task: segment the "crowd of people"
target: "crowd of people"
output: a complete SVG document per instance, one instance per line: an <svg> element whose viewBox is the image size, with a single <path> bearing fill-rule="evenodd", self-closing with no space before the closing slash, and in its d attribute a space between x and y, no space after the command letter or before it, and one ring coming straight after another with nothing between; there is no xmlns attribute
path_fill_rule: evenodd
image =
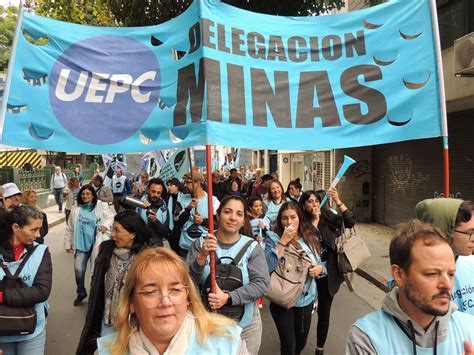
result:
<svg viewBox="0 0 474 355"><path fill-rule="evenodd" d="M208 210L208 188L203 174L197 170L167 181L150 177L144 170L136 181L130 181L118 168L108 187L100 174L95 175L89 184L85 184L79 170L68 180L58 166L51 179L51 188L60 212L64 209L67 219L64 241L64 250L74 255L76 294L72 304L79 307L88 296L87 313L76 354L258 354L262 343L261 307L268 307L279 335L281 354L301 354L310 335L313 312L317 314L315 355L323 354L329 330L332 303L344 280L337 261L337 238L346 230L355 226L355 217L334 187L327 190L304 190L299 179L292 180L285 189L276 175L230 169L226 177L218 171L212 173L212 212ZM382 309L357 320L351 329L347 341L346 354L362 354L473 353L474 335L474 225L472 202L444 198L421 201L416 208L416 219L398 227L390 245L391 281ZM3 184L3 207L0 211L0 256L6 266L0 270L0 347L4 354L44 354L48 302L52 281L52 262L45 238L48 231L47 216L37 208L35 191L20 191L14 183ZM293 301L289 302L276 292L273 283L279 275L283 261L295 254L304 266L299 272L304 276ZM36 326L25 333L2 333L2 304L11 308L35 307ZM11 289L3 281L9 272L19 269L25 287ZM210 253L215 253L216 285L211 282ZM88 262L93 272L90 287L84 284ZM328 203L320 205L327 196Z"/></svg>

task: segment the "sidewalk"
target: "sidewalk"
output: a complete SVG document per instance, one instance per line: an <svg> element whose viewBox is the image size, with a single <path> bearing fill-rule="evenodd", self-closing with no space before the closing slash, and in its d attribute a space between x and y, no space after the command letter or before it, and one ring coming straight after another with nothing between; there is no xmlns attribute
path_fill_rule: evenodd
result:
<svg viewBox="0 0 474 355"><path fill-rule="evenodd" d="M58 211L58 207L59 206L55 205L50 207L44 208L43 207L42 212L46 213L48 221L48 225L50 228L59 224L65 221L65 215L64 210L60 214Z"/></svg>
<svg viewBox="0 0 474 355"><path fill-rule="evenodd" d="M389 245L395 228L388 227L380 224L372 223L357 223L356 228L357 234L363 237L364 241L367 243L372 255L369 259L356 273L368 280L381 289L386 292L388 291L387 284L387 280L390 276Z"/></svg>
<svg viewBox="0 0 474 355"><path fill-rule="evenodd" d="M357 233L362 236L368 245L372 255L370 259L357 271L358 274L384 291L387 292L386 282L390 275L389 250L389 245L393 232L393 228L374 223L359 223L355 225ZM65 215L63 210L62 214L58 212L58 207L55 205L41 210L47 214L49 227L55 226L65 221Z"/></svg>

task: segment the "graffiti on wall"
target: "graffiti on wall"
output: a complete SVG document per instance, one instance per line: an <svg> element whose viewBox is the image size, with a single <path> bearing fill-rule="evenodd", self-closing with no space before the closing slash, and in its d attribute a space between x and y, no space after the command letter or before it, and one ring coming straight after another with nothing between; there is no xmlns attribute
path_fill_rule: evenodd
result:
<svg viewBox="0 0 474 355"><path fill-rule="evenodd" d="M430 179L430 175L425 175L420 172L416 172L413 166L413 162L408 154L399 154L397 155L393 155L388 158L388 162L391 173L391 177L390 186L391 184L393 194L400 193L406 194L415 192L419 187L426 183Z"/></svg>
<svg viewBox="0 0 474 355"><path fill-rule="evenodd" d="M463 199L462 193L460 192L455 192L457 193L452 193L448 196L451 198L459 199ZM445 196L445 194L444 193L435 191L433 195L434 198L444 198Z"/></svg>
<svg viewBox="0 0 474 355"><path fill-rule="evenodd" d="M349 179L357 179L365 175L369 174L369 162L366 160L360 160L362 161L358 161L350 166L346 172L345 177Z"/></svg>

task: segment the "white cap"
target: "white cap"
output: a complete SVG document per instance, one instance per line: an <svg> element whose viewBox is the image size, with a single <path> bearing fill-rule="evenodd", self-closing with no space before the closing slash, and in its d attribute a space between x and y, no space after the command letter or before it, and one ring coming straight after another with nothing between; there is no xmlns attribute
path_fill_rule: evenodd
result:
<svg viewBox="0 0 474 355"><path fill-rule="evenodd" d="M6 198L19 194L23 194L22 193L19 189L15 183L7 183L2 186L3 190L3 197Z"/></svg>

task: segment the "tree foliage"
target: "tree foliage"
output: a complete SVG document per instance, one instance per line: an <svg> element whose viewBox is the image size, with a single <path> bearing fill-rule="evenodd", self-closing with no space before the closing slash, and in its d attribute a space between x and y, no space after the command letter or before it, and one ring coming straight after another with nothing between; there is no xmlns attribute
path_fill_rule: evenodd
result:
<svg viewBox="0 0 474 355"><path fill-rule="evenodd" d="M164 22L177 16L187 9L193 0L34 0L26 0L22 5L27 9L40 15L63 21L75 23L99 26L139 26L154 25ZM221 0L226 3L247 10L261 13L285 16L299 16L318 15L325 12L343 7L346 0ZM0 6L0 72L5 71L7 68L12 40L14 35L18 9L14 7L7 8ZM374 5L382 2L385 0L363 0L368 5Z"/></svg>
<svg viewBox="0 0 474 355"><path fill-rule="evenodd" d="M192 2L192 0L105 0L109 6L112 13L119 24L125 26L136 26L155 25L173 18L182 13ZM299 16L318 15L322 13L336 9L340 9L344 6L345 0L242 0L221 0L224 2L237 7L247 10L261 13L285 16ZM382 2L385 0L363 0L368 5L374 5Z"/></svg>
<svg viewBox="0 0 474 355"><path fill-rule="evenodd" d="M62 21L97 26L116 26L116 22L105 1L77 0L35 0L35 4L33 8L34 12L40 15Z"/></svg>
<svg viewBox="0 0 474 355"><path fill-rule="evenodd" d="M7 70L9 60L11 52L11 46L12 44L16 26L18 12L18 8L14 7L10 7L6 8L0 5L0 72L3 72Z"/></svg>

